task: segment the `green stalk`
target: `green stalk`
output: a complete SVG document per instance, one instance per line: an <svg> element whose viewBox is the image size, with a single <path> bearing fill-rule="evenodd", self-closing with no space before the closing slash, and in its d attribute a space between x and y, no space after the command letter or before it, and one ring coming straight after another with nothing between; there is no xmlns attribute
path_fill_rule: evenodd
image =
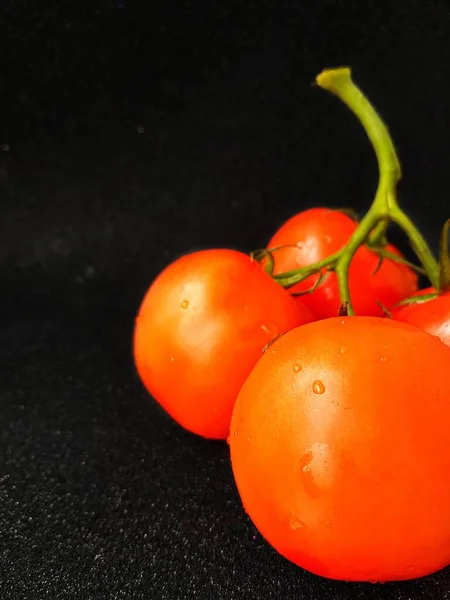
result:
<svg viewBox="0 0 450 600"><path fill-rule="evenodd" d="M316 79L317 85L337 96L358 118L371 142L377 157L379 169L379 179L377 191L371 206L345 247L333 255L313 265L273 276L283 287L290 287L325 268L336 270L342 304L346 304L349 316L354 314L349 290L348 273L350 264L358 248L367 242L371 247L385 245L385 233L389 222L396 222L409 238L411 245L432 285L438 288L439 282L439 267L424 238L409 218L398 205L396 188L401 176L401 166L388 129L370 102L352 81L350 68L344 67L323 71Z"/></svg>

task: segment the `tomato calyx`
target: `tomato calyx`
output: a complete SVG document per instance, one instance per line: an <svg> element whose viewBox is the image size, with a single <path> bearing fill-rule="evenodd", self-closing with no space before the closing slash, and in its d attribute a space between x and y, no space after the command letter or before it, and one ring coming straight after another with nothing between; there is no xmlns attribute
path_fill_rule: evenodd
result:
<svg viewBox="0 0 450 600"><path fill-rule="evenodd" d="M359 120L372 144L377 158L379 170L379 182L375 197L369 209L359 222L348 243L338 251L322 260L302 268L274 275L274 249L256 252L253 256L268 260L263 267L272 278L285 288L289 288L316 274L329 271L336 271L341 304L347 303L349 317L354 315L348 280L350 265L358 249L365 244L380 255L380 262L375 272L379 269L383 260L387 258L394 261L405 264L416 271L425 273L433 287L438 289L440 282L440 268L426 241L420 232L399 205L397 199L397 185L401 178L401 166L388 129L370 102L352 80L351 70L347 67L327 69L318 75L315 82L317 86L334 94L352 111ZM391 222L396 223L406 235L421 265L414 265L408 261L385 250L387 228ZM447 252L447 262L444 261L446 284L450 289L450 259Z"/></svg>
<svg viewBox="0 0 450 600"><path fill-rule="evenodd" d="M267 260L263 266L264 271L270 276L273 277L274 263L274 258L271 250L263 248L262 249L258 249L251 252L250 255L251 260L257 261L258 263L262 263L262 261Z"/></svg>
<svg viewBox="0 0 450 600"><path fill-rule="evenodd" d="M378 305L381 309L383 311L384 315L390 319L393 319L392 313L391 312L381 301L377 300L377 303Z"/></svg>
<svg viewBox="0 0 450 600"><path fill-rule="evenodd" d="M372 274L373 276L378 272L382 265L384 260L388 259L394 262L404 265L408 267L414 271L422 275L426 275L425 269L416 264L409 261L403 257L393 253L385 249L385 247L373 247L369 244L366 244L368 248L374 252L379 256L379 260L377 266Z"/></svg>
<svg viewBox="0 0 450 600"><path fill-rule="evenodd" d="M438 291L426 294L421 294L414 296L409 297L402 300L394 306L397 307L415 304L421 304L427 302L436 298L440 295Z"/></svg>
<svg viewBox="0 0 450 600"><path fill-rule="evenodd" d="M296 248L296 244L284 244L273 248L263 248L253 251L250 255L252 259L261 262L265 261L263 268L274 280L281 284L284 288L288 289L316 274L320 275L314 284L308 289L293 293L294 297L312 293L323 283L329 273L336 270L336 266L338 261L346 247L318 262L308 266L278 274L274 274L275 255L277 251L287 248ZM372 275L375 275L381 267L385 258L406 266L407 266L419 274L426 275L426 270L404 258L385 249L385 247L376 246L366 243L365 245L373 252L377 254L379 258L377 265Z"/></svg>
<svg viewBox="0 0 450 600"><path fill-rule="evenodd" d="M360 219L359 216L355 210L349 207L345 207L343 208L331 209L336 212L340 212L340 213L344 214L357 223L361 220Z"/></svg>
<svg viewBox="0 0 450 600"><path fill-rule="evenodd" d="M450 218L444 224L441 230L439 246L439 260L438 264L439 278L439 282L437 288L432 292L424 294L419 294L404 299L395 305L396 307L417 304L421 304L437 298L439 296L450 292L450 250L449 245L450 223Z"/></svg>

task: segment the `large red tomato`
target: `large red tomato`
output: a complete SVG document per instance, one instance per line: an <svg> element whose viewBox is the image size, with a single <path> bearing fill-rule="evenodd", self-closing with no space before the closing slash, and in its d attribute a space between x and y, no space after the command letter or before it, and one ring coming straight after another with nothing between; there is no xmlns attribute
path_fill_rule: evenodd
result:
<svg viewBox="0 0 450 600"><path fill-rule="evenodd" d="M243 386L234 408L229 439L233 471L245 509L264 537L285 557L302 567L324 577L347 580L386 581L420 577L445 567L450 561L450 463L449 440L450 418L450 349L438 339L414 327L384 318L348 317L322 320L296 328L275 341L254 368Z"/></svg>
<svg viewBox="0 0 450 600"><path fill-rule="evenodd" d="M276 274L307 266L325 258L336 252L346 245L358 225L355 221L342 212L325 208L312 208L297 214L282 225L269 242L268 247L288 246L273 253L275 261L274 273ZM379 303L386 307L390 307L417 290L418 278L410 268L385 258L378 271L379 257L365 246L361 246L356 253L349 268L349 286L354 310L357 315L383 316L383 309ZM301 303L309 308L316 319L337 316L341 304L336 273L328 273L325 279L312 293L299 296ZM319 275L315 275L289 289L292 293L304 291L313 287ZM401 255L391 244L385 250Z"/></svg>
<svg viewBox="0 0 450 600"><path fill-rule="evenodd" d="M414 302L407 304L398 306L391 309L391 315L393 319L408 323L426 331L431 334L439 337L446 345L450 346L450 292L446 292L435 297L421 302ZM425 288L412 296L422 296L435 293L434 288Z"/></svg>
<svg viewBox="0 0 450 600"><path fill-rule="evenodd" d="M151 285L142 303L135 323L134 340L134 354L137 370L146 388L176 421L190 431L209 438L227 438L232 409L240 388L265 347L276 336L312 319L308 310L299 304L264 272L258 263L245 254L230 250L208 250L186 255L168 266Z"/></svg>

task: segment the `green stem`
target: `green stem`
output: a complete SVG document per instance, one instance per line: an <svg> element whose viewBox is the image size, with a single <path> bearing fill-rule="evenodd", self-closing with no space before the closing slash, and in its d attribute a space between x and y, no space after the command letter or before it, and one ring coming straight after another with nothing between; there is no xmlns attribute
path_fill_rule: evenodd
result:
<svg viewBox="0 0 450 600"><path fill-rule="evenodd" d="M303 281L309 277L317 273L323 269L334 269L335 266L341 254L341 250L321 260L309 266L274 275L273 278L286 289Z"/></svg>
<svg viewBox="0 0 450 600"><path fill-rule="evenodd" d="M425 240L409 218L401 209L398 204L396 194L396 186L401 177L401 167L391 138L387 127L375 109L352 80L350 68L335 69L323 71L317 78L317 85L333 93L342 100L359 119L373 145L378 161L380 177L377 192L373 203L366 216L370 217L372 212L376 214L374 229L386 227L389 220L395 222L401 227L408 237L414 250L433 286L439 285L439 266ZM348 259L344 258L342 262L347 263ZM358 237L358 229L354 236ZM346 272L342 269L342 275ZM364 223L362 219L360 226Z"/></svg>
<svg viewBox="0 0 450 600"><path fill-rule="evenodd" d="M450 292L450 261L449 244L450 222L449 218L444 224L441 231L439 250L439 285L437 289L441 293Z"/></svg>
<svg viewBox="0 0 450 600"><path fill-rule="evenodd" d="M371 233L369 237L368 242L369 247L380 248L386 246L388 242L386 237L387 231L389 224L389 220L381 220Z"/></svg>
<svg viewBox="0 0 450 600"><path fill-rule="evenodd" d="M438 288L439 284L439 266L430 248L421 234L407 215L396 205L391 212L392 221L397 223L407 235L414 251L420 262L423 266L425 272L432 286Z"/></svg>
<svg viewBox="0 0 450 600"><path fill-rule="evenodd" d="M359 119L374 148L378 161L381 180L386 179L391 185L395 185L401 178L401 167L395 149L387 127L374 108L358 87L353 82L350 68L345 67L334 69L328 69L319 74L316 79L317 85L329 91L342 100Z"/></svg>
<svg viewBox="0 0 450 600"><path fill-rule="evenodd" d="M436 288L439 284L439 271L437 262L423 237L406 214L402 211L397 202L396 191L397 184L401 177L401 167L388 129L372 105L352 80L350 68L345 67L323 71L316 79L318 86L332 93L342 100L353 113L358 117L372 144L377 157L379 169L379 179L377 191L371 206L360 222L346 246L331 256L312 265L273 276L284 287L290 287L325 269L334 270L337 274L341 303L346 305L349 316L354 314L349 291L348 274L351 262L358 248L367 242L369 246L385 246L385 233L390 221L396 222L405 232L431 283Z"/></svg>

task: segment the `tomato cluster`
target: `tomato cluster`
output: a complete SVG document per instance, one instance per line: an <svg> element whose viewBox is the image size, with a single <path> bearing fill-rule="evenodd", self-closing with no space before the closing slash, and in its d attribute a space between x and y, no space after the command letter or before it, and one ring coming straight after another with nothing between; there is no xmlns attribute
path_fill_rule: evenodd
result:
<svg viewBox="0 0 450 600"><path fill-rule="evenodd" d="M434 286L419 291L416 270L386 238L384 211L379 220L374 212L360 222L339 209L311 208L292 217L276 231L264 250L247 255L234 250L212 249L187 254L164 269L152 283L141 304L135 323L133 349L137 372L148 391L183 428L206 438L229 440L233 473L244 508L265 539L282 555L301 567L328 578L364 581L399 580L421 577L450 564L450 284L443 275L435 286L437 265L411 222L403 220ZM443 261L450 272L450 261L443 251Z"/></svg>

